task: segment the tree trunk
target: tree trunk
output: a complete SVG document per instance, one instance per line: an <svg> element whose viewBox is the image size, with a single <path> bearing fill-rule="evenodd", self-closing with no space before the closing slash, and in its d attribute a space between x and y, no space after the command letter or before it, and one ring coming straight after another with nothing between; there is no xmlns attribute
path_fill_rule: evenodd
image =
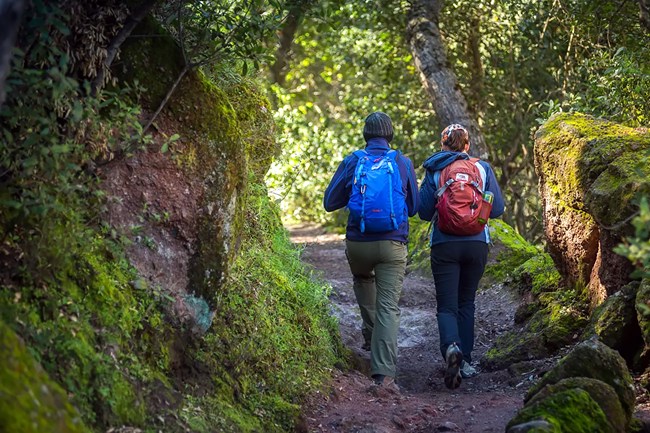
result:
<svg viewBox="0 0 650 433"><path fill-rule="evenodd" d="M459 123L466 127L470 134L471 147L470 154L487 158L487 149L485 140L479 129L477 122L470 113L465 99L461 92L455 75L447 61L446 50L439 31L438 18L442 2L438 0L412 0L407 22L406 37L424 88L431 99L436 114L443 127L452 123Z"/></svg>
<svg viewBox="0 0 650 433"><path fill-rule="evenodd" d="M285 70L288 63L288 59L289 53L292 47L295 35L299 26L300 21L305 10L300 5L291 9L279 33L279 45L275 57L275 61L271 67L272 81L282 86L284 85L287 71Z"/></svg>
<svg viewBox="0 0 650 433"><path fill-rule="evenodd" d="M650 33L650 0L639 0L640 12L640 21L643 27L645 28L646 32Z"/></svg>
<svg viewBox="0 0 650 433"><path fill-rule="evenodd" d="M0 0L0 107L3 103L6 95L4 87L5 80L9 73L11 56L15 41L16 34L17 34L25 4L25 0Z"/></svg>

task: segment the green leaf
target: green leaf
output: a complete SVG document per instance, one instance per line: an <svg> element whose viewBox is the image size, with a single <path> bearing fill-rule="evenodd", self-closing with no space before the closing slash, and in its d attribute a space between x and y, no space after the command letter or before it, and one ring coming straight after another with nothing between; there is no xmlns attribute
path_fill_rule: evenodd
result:
<svg viewBox="0 0 650 433"><path fill-rule="evenodd" d="M23 168L30 168L35 166L38 165L39 161L37 157L33 156L30 157L24 160L22 164Z"/></svg>

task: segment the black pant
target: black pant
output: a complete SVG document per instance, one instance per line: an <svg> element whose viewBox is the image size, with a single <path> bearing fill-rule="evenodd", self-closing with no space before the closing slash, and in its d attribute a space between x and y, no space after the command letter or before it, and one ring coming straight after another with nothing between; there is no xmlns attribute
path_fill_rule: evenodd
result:
<svg viewBox="0 0 650 433"><path fill-rule="evenodd" d="M488 252L488 244L480 241L458 241L433 245L431 249L431 265L435 283L437 306L437 317L440 339L440 349L444 359L447 347L454 342L458 344L463 354L463 359L467 362L471 362L471 354L474 344L475 295L486 265Z"/></svg>

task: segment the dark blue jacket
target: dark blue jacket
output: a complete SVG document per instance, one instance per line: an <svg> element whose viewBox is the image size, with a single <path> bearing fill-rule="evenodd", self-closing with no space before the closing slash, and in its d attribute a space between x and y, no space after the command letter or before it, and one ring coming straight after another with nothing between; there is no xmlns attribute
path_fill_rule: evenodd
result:
<svg viewBox="0 0 650 433"><path fill-rule="evenodd" d="M324 207L328 212L343 208L347 205L351 194L355 168L359 158L352 153L344 159L340 164L324 194ZM408 157L401 154L396 159L402 182L402 187L406 197L407 216L412 216L417 213L419 201L418 197L417 182L413 165ZM407 217L397 230L381 233L361 233L360 228L352 223L349 217L346 229L346 239L353 241L364 241L393 240L401 242L408 242L409 226ZM379 155L390 149L388 142L385 138L372 138L367 141L366 151L374 155Z"/></svg>
<svg viewBox="0 0 650 433"><path fill-rule="evenodd" d="M457 159L469 159L469 155L465 153L449 151L440 151L435 153L424 162L423 166L426 170L426 174L420 187L420 202L419 215L421 219L428 221L434 220L431 237L431 245L452 241L482 241L487 243L491 242L487 225L483 231L476 235L468 236L459 236L442 233L437 227L437 221L433 218L436 211L437 196L436 198L437 185L436 181L439 176L435 174ZM490 218L495 218L502 215L505 207L503 197L494 173L490 165L486 162L482 160L478 162L485 171L485 179L484 190L492 192L494 196Z"/></svg>

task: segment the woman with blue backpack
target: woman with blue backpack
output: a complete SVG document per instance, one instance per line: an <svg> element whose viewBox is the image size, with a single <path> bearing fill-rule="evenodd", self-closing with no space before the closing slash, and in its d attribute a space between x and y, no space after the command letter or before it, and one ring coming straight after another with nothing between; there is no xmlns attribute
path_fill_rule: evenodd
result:
<svg viewBox="0 0 650 433"><path fill-rule="evenodd" d="M390 117L382 112L373 112L365 120L363 134L366 144L364 149L353 152L341 162L324 194L324 207L329 212L346 207L350 210L346 230L346 254L353 278L353 288L362 318L363 349L370 350L371 366L371 375L376 385L394 387L397 357L397 339L400 317L398 302L401 294L407 258L407 248L409 229L408 217L416 214L418 209L418 187L413 165L409 159L398 151L391 149L389 144L393 137L393 129Z"/></svg>
<svg viewBox="0 0 650 433"><path fill-rule="evenodd" d="M441 150L435 153L423 163L426 173L420 188L420 202L419 215L421 219L433 222L430 240L431 254L431 266L435 284L437 307L437 320L440 339L440 349L446 363L445 384L450 390L460 386L461 379L471 377L478 373L471 364L474 338L475 295L487 261L490 236L487 223L488 219L501 216L504 211L504 200L493 170L487 162L469 156L470 143L468 131L461 125L453 124L446 127L441 133Z"/></svg>

